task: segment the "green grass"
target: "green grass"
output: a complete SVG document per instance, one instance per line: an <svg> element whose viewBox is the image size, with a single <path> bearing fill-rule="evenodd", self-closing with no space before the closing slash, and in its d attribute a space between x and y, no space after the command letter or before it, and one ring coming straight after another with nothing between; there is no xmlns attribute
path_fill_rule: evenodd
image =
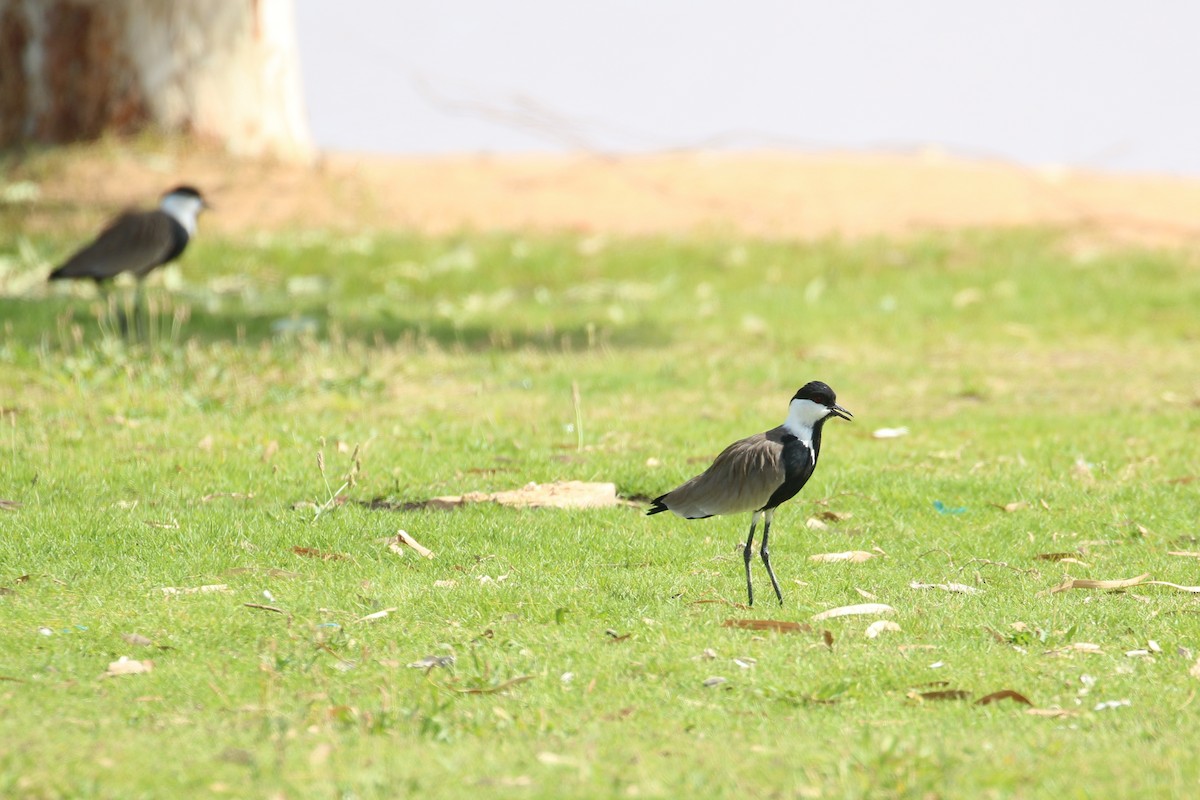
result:
<svg viewBox="0 0 1200 800"><path fill-rule="evenodd" d="M1170 797L1200 790L1198 677L1188 674L1200 652L1200 608L1194 596L1162 586L1049 593L1067 575L1105 579L1140 575L1195 586L1200 560L1168 554L1198 549L1196 475L1200 474L1200 269L1189 254L1127 250L1074 259L1049 232L950 233L911 241L797 244L718 240L613 240L485 235L451 237L275 235L252 241L197 240L168 288L154 287L161 323L155 345L131 348L102 335L88 291L50 292L37 283L0 299L0 498L21 503L0 518L0 797L683 797ZM638 508L521 511L480 504L451 512L371 510L362 500L404 501L560 479L613 480L624 497L656 496L697 471L729 440L778 424L796 387L814 377L832 384L856 421L828 424L821 466L804 492L777 514L772 551L787 603L779 609L756 563L760 605L744 610L740 552L748 518L646 518ZM890 604L901 630L866 639L867 617L834 618L798 635L728 629L727 618L805 621L826 608L868 601ZM13 223L0 229L1 287L48 268L76 239L24 238ZM979 707L972 699L1004 688L1071 715L1038 718L1011 700ZM433 561L391 553L381 541L401 527L437 553ZM811 554L879 548L880 556L861 564L813 564ZM155 662L152 674L98 679L122 655ZM344 503L313 517L350 471L356 444L362 465ZM166 597L162 588L226 584L226 592ZM453 667L424 671L406 666L428 655L454 655ZM910 588L911 582L969 584L978 595ZM853 515L815 531L805 521L825 510ZM919 692L963 689L971 700L921 700ZM900 425L909 436L877 441L871 431ZM300 557L294 546L342 555L337 561ZM1037 559L1072 551L1084 566ZM580 387L581 450L571 385Z"/></svg>

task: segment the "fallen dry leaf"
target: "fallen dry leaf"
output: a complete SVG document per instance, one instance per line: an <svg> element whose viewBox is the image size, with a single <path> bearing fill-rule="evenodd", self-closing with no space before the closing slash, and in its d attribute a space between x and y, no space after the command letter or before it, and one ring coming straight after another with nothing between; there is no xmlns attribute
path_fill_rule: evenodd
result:
<svg viewBox="0 0 1200 800"><path fill-rule="evenodd" d="M214 444L214 437L210 434L208 434L199 441L196 446L199 449L203 451L212 451Z"/></svg>
<svg viewBox="0 0 1200 800"><path fill-rule="evenodd" d="M993 503L992 506L1008 513L1010 513L1030 507L1027 501L1016 501L1005 504L1001 504Z"/></svg>
<svg viewBox="0 0 1200 800"><path fill-rule="evenodd" d="M855 587L855 591L861 596L866 599L872 600L877 599L877 596L871 592L857 587Z"/></svg>
<svg viewBox="0 0 1200 800"><path fill-rule="evenodd" d="M1189 675L1194 678L1200 679L1200 658L1198 658L1196 662L1193 664L1189 670Z"/></svg>
<svg viewBox="0 0 1200 800"><path fill-rule="evenodd" d="M1144 582L1150 577L1150 573L1145 573L1134 578L1127 579L1109 580L1074 579L1067 577L1064 582L1051 589L1051 593L1056 593L1073 589L1090 589L1117 590L1139 585Z"/></svg>
<svg viewBox="0 0 1200 800"><path fill-rule="evenodd" d="M23 506L22 502L4 499L0 499L0 510L15 511Z"/></svg>
<svg viewBox="0 0 1200 800"><path fill-rule="evenodd" d="M199 594L205 594L219 592L230 592L228 584L213 584L194 587L179 588L177 587L162 587L160 590L164 595L173 596Z"/></svg>
<svg viewBox="0 0 1200 800"><path fill-rule="evenodd" d="M537 753L536 757L539 762L548 766L562 766L575 767L580 765L579 760L573 757L546 751Z"/></svg>
<svg viewBox="0 0 1200 800"><path fill-rule="evenodd" d="M1062 561L1068 559L1075 559L1082 558L1082 553L1070 551L1068 552L1058 552L1042 553L1035 555L1035 559L1039 560L1055 562Z"/></svg>
<svg viewBox="0 0 1200 800"><path fill-rule="evenodd" d="M451 655L440 656L436 655L429 655L421 659L407 664L408 668L424 669L443 668L449 668L454 666L456 660L455 656Z"/></svg>
<svg viewBox="0 0 1200 800"><path fill-rule="evenodd" d="M815 554L809 557L811 561L822 563L833 563L840 562L861 563L872 558L876 555L867 551L844 551L846 552Z"/></svg>
<svg viewBox="0 0 1200 800"><path fill-rule="evenodd" d="M981 594L982 590L968 585L957 583L933 584L923 583L914 581L910 583L910 588L915 589L940 589L951 593L976 594Z"/></svg>
<svg viewBox="0 0 1200 800"><path fill-rule="evenodd" d="M813 517L806 520L806 528L813 530L827 530L829 525L817 518Z"/></svg>
<svg viewBox="0 0 1200 800"><path fill-rule="evenodd" d="M300 546L294 546L291 551L299 556L327 561L334 560L344 560L347 556L337 553L321 551L315 548Z"/></svg>
<svg viewBox="0 0 1200 800"><path fill-rule="evenodd" d="M376 621L385 618L392 612L393 612L399 609L396 607L390 607L364 616L354 621L357 622L363 622Z"/></svg>
<svg viewBox="0 0 1200 800"><path fill-rule="evenodd" d="M225 498L239 500L248 500L254 498L254 493L224 492L205 495L201 498L201 502L210 502L217 499Z"/></svg>
<svg viewBox="0 0 1200 800"><path fill-rule="evenodd" d="M132 659L126 656L121 656L118 660L110 663L107 670L101 677L113 677L148 673L153 671L154 666L153 661L146 659L141 661Z"/></svg>
<svg viewBox="0 0 1200 800"><path fill-rule="evenodd" d="M412 536L402 529L400 529L395 536L389 539L389 549L393 552L403 555L404 552L401 546L406 546L411 548L421 556L427 559L433 559L434 553L422 545Z"/></svg>
<svg viewBox="0 0 1200 800"><path fill-rule="evenodd" d="M523 508L538 508L545 507L579 509L617 506L623 504L616 492L615 483L602 482L562 481L547 484L530 483L519 489L488 493L478 492L455 496L434 497L425 503L426 507L437 509L451 508L470 503L493 502L505 506Z"/></svg>
<svg viewBox="0 0 1200 800"><path fill-rule="evenodd" d="M933 701L969 699L971 693L964 690L959 690L949 689L923 692L911 691L906 694L911 699L922 701L932 700Z"/></svg>
<svg viewBox="0 0 1200 800"><path fill-rule="evenodd" d="M878 620L870 624L865 632L865 636L870 639L876 638L884 632L898 632L902 629L898 624L893 621L887 620Z"/></svg>
<svg viewBox="0 0 1200 800"><path fill-rule="evenodd" d="M121 634L121 638L129 644L136 646L149 646L152 644L152 640L140 634L134 633Z"/></svg>
<svg viewBox="0 0 1200 800"><path fill-rule="evenodd" d="M789 633L812 632L813 628L809 624L787 621L760 619L751 619L729 618L722 623L723 627L735 628L749 630L766 631L770 630L782 633Z"/></svg>
<svg viewBox="0 0 1200 800"><path fill-rule="evenodd" d="M1033 706L1032 702L1025 696L1013 690L1003 689L984 696L975 701L975 705L987 705L1001 700L1010 699L1016 702L1029 706Z"/></svg>
<svg viewBox="0 0 1200 800"><path fill-rule="evenodd" d="M877 429L872 432L872 438L877 439L890 439L903 437L909 433L908 427L897 427L895 428L881 428Z"/></svg>
<svg viewBox="0 0 1200 800"><path fill-rule="evenodd" d="M333 751L333 746L327 742L320 742L310 752L307 758L309 765L315 768L321 768L328 760Z"/></svg>
<svg viewBox="0 0 1200 800"><path fill-rule="evenodd" d="M820 519L831 522L839 522L844 521L853 517L852 512L838 512L827 510L815 515Z"/></svg>
<svg viewBox="0 0 1200 800"><path fill-rule="evenodd" d="M833 608L815 615L810 619L817 621L845 616L862 615L872 615L893 613L895 609L889 605L878 603L867 603Z"/></svg>

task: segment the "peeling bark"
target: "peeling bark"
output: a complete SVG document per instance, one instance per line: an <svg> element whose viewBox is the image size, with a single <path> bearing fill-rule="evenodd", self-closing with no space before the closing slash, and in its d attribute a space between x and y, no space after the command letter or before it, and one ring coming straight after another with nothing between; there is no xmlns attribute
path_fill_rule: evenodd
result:
<svg viewBox="0 0 1200 800"><path fill-rule="evenodd" d="M92 139L109 132L127 134L151 125L166 131L189 133L223 142L232 152L310 158L312 147L303 110L292 0L0 0L0 148L28 141L58 143Z"/></svg>

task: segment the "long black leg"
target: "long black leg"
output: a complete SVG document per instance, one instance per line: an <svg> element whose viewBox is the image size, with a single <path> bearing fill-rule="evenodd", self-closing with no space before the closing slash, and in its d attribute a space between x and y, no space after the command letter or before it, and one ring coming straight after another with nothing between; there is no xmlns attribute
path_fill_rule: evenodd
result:
<svg viewBox="0 0 1200 800"><path fill-rule="evenodd" d="M753 552L753 543L756 527L759 517L760 512L754 512L752 519L750 528L744 551L745 570L749 605L753 606L753 589L751 575L751 563Z"/></svg>
<svg viewBox="0 0 1200 800"><path fill-rule="evenodd" d="M109 283L104 280L96 279L96 285L102 305L102 312L101 326L107 331L111 329L107 327L115 321L119 334L124 338L127 333L127 319L119 297L114 297Z"/></svg>
<svg viewBox="0 0 1200 800"><path fill-rule="evenodd" d="M777 580L770 563L768 548L768 538L774 509L765 512L764 526L760 554L762 560L770 578L771 582L780 604L783 604L782 594Z"/></svg>
<svg viewBox="0 0 1200 800"><path fill-rule="evenodd" d="M133 310L135 322L135 338L142 343L148 341L148 328L149 320L143 279L139 278L136 285L134 297L134 306Z"/></svg>

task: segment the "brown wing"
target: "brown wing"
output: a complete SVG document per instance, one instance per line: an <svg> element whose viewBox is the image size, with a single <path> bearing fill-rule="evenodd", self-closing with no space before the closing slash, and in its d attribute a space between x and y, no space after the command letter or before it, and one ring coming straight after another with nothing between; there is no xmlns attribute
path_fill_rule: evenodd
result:
<svg viewBox="0 0 1200 800"><path fill-rule="evenodd" d="M118 217L98 235L94 241L74 254L49 276L51 280L62 278L90 278L102 280L126 271L142 275L164 262L176 247L176 238L170 217L158 211L145 212L128 212Z"/></svg>
<svg viewBox="0 0 1200 800"><path fill-rule="evenodd" d="M778 487L785 482L785 470L782 457L783 447L780 428L734 442L722 452L705 472L691 479L659 499L661 505L680 516L692 519L711 516L758 510L764 506Z"/></svg>

